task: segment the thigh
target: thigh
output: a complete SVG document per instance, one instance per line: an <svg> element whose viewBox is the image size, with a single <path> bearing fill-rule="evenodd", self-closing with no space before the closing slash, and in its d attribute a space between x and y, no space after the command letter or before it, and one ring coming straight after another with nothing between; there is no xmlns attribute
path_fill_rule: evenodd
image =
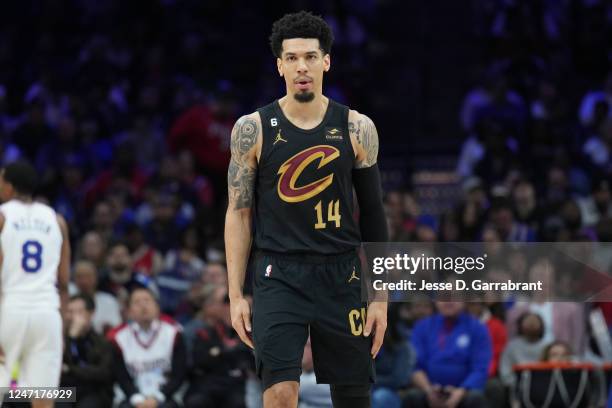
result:
<svg viewBox="0 0 612 408"><path fill-rule="evenodd" d="M301 370L301 362L304 348L308 335L308 326L313 308L308 289L309 284L307 266L301 265L267 256L261 256L255 264L254 281L253 320L253 337L255 349L256 365L256 371L263 381L265 389L276 382L285 381L298 381Z"/></svg>
<svg viewBox="0 0 612 408"><path fill-rule="evenodd" d="M185 408L204 408L214 406L213 401L210 390L205 386L200 385L202 384L192 384L187 391L183 399Z"/></svg>
<svg viewBox="0 0 612 408"><path fill-rule="evenodd" d="M374 362L370 354L372 342L372 337L365 337L363 333L366 321L367 305L361 298L361 292L360 265L357 257L353 257L347 260L328 265L317 277L318 288L316 301L317 315L310 332L315 372L318 383L341 384L355 384L372 383L375 379Z"/></svg>
<svg viewBox="0 0 612 408"><path fill-rule="evenodd" d="M23 386L42 387L58 387L62 360L62 323L59 311L36 312L36 317L32 317L29 326L28 324L26 347L24 347L20 375L20 382Z"/></svg>
<svg viewBox="0 0 612 408"><path fill-rule="evenodd" d="M119 408L133 408L129 401L130 400L124 400L119 404Z"/></svg>
<svg viewBox="0 0 612 408"><path fill-rule="evenodd" d="M228 392L225 393L224 403L223 406L230 408L243 408L246 406L246 402L245 391L244 387L234 387L227 390Z"/></svg>
<svg viewBox="0 0 612 408"><path fill-rule="evenodd" d="M172 399L168 399L170 400L167 400L157 406L159 408L177 408L179 407L178 403L174 400Z"/></svg>
<svg viewBox="0 0 612 408"><path fill-rule="evenodd" d="M375 388L372 392L372 408L401 408L401 400L397 392L388 388L380 387L382 388Z"/></svg>
<svg viewBox="0 0 612 408"><path fill-rule="evenodd" d="M107 397L94 394L90 394L78 399L78 401L76 404L76 408L104 408L112 406L111 400Z"/></svg>
<svg viewBox="0 0 612 408"><path fill-rule="evenodd" d="M415 388L408 390L403 400L402 406L405 408L426 408L429 406L426 394L422 390Z"/></svg>
<svg viewBox="0 0 612 408"><path fill-rule="evenodd" d="M3 350L5 357L4 363L0 365L0 387L8 387L12 378L16 378L19 371L19 358L22 353L24 343L26 339L26 333L30 314L17 311L12 311L8 306L4 306L0 318L0 346Z"/></svg>
<svg viewBox="0 0 612 408"><path fill-rule="evenodd" d="M458 407L462 408L486 408L488 405L483 392L474 390L468 390Z"/></svg>

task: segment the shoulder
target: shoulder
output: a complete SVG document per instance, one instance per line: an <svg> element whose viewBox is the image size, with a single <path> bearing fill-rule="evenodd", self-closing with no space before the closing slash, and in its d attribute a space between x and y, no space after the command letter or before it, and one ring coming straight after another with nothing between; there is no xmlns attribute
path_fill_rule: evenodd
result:
<svg viewBox="0 0 612 408"><path fill-rule="evenodd" d="M367 116L354 109L350 109L349 107L349 117L348 115L349 121L355 121L361 119L362 119Z"/></svg>
<svg viewBox="0 0 612 408"><path fill-rule="evenodd" d="M67 235L68 227L68 225L65 219L61 214L57 213L56 212L56 216L58 224L63 234Z"/></svg>
<svg viewBox="0 0 612 408"><path fill-rule="evenodd" d="M505 331L507 329L506 328L503 322L499 319L495 317L492 317L488 320L487 325L493 330L501 330Z"/></svg>
<svg viewBox="0 0 612 408"><path fill-rule="evenodd" d="M122 324L110 330L106 335L106 339L114 343L116 343L117 339L122 333L127 332L128 328L128 324L126 323L122 323Z"/></svg>
<svg viewBox="0 0 612 408"><path fill-rule="evenodd" d="M171 316L163 314L159 316L159 318L161 326L171 330L171 331L180 332L183 330L182 327L178 321L174 320Z"/></svg>
<svg viewBox="0 0 612 408"><path fill-rule="evenodd" d="M370 117L353 109L349 109L348 120L348 124L349 130L351 134L356 136L358 143L362 141L359 136L362 136L364 130L368 130L367 127L373 127L375 131L375 124Z"/></svg>
<svg viewBox="0 0 612 408"><path fill-rule="evenodd" d="M507 353L514 352L516 348L521 348L525 343L524 339L521 337L516 337L509 340L505 348L509 352Z"/></svg>
<svg viewBox="0 0 612 408"><path fill-rule="evenodd" d="M490 339L490 334L487 325L483 323L478 319L472 316L467 316L469 328L469 330L476 335L481 338L486 338Z"/></svg>
<svg viewBox="0 0 612 408"><path fill-rule="evenodd" d="M99 307L103 309L110 307L117 308L119 307L119 304L116 298L112 295L108 293L99 291L95 293L95 297L96 307ZM100 305L97 304L99 303Z"/></svg>
<svg viewBox="0 0 612 408"><path fill-rule="evenodd" d="M237 134L249 134L256 133L261 131L261 117L260 112L256 111L246 115L241 116L235 123L234 128L232 133L237 132Z"/></svg>
<svg viewBox="0 0 612 408"><path fill-rule="evenodd" d="M416 331L417 332L421 334L425 334L430 332L430 330L437 320L437 316L433 315L435 316L431 316L423 318L417 321L414 326L413 331L413 335Z"/></svg>
<svg viewBox="0 0 612 408"><path fill-rule="evenodd" d="M379 147L379 142L378 133L373 121L367 115L360 113L355 110L349 110L348 123L349 134L356 153L356 168L364 168L376 165Z"/></svg>
<svg viewBox="0 0 612 408"><path fill-rule="evenodd" d="M240 117L236 122L233 128L231 136L231 151L233 156L243 155L252 149L258 142L261 138L260 136L262 131L261 118L259 112L253 112L253 113Z"/></svg>

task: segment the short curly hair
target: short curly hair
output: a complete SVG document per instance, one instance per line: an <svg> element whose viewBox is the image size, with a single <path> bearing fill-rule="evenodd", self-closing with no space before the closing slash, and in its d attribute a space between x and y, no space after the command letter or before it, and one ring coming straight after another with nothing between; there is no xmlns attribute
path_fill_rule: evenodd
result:
<svg viewBox="0 0 612 408"><path fill-rule="evenodd" d="M272 27L272 32L269 39L273 54L280 59L282 52L282 43L284 39L303 38L314 38L319 39L320 47L324 54L329 54L331 51L331 47L334 39L332 31L329 25L319 16L313 15L311 12L302 11L285 15L274 23Z"/></svg>

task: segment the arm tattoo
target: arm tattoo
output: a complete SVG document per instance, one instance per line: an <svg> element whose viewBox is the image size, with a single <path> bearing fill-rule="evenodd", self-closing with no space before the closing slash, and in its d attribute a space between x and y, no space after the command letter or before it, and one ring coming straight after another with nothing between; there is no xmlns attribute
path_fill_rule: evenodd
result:
<svg viewBox="0 0 612 408"><path fill-rule="evenodd" d="M361 129L362 121L360 118L356 123L352 122L349 122L348 125L349 133L355 135L358 144L361 144Z"/></svg>
<svg viewBox="0 0 612 408"><path fill-rule="evenodd" d="M256 169L251 167L247 161L245 156L250 149L255 145L259 131L257 122L253 118L243 117L237 122L232 131L231 142L231 159L228 171L228 183L229 203L232 208L236 210L251 207L253 202Z"/></svg>
<svg viewBox="0 0 612 408"><path fill-rule="evenodd" d="M366 153L366 157L355 164L355 168L364 168L372 166L376 163L379 147L378 133L372 120L368 116L362 115L362 119L358 120L357 123L349 122L349 132L355 135L357 141L364 149Z"/></svg>
<svg viewBox="0 0 612 408"><path fill-rule="evenodd" d="M247 117L241 117L236 123L232 131L231 146L231 151L232 155L239 159L245 154L255 145L258 132L258 127L257 123L254 119Z"/></svg>

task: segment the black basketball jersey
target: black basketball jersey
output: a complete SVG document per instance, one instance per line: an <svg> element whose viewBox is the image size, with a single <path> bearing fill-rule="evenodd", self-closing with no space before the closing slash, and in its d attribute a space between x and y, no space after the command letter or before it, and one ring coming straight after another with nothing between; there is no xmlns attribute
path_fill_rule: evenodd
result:
<svg viewBox="0 0 612 408"><path fill-rule="evenodd" d="M298 128L285 117L277 101L259 109L262 125L263 143L258 169L255 196L255 246L259 249L287 253L337 254L353 249L360 245L361 238L354 215L352 173L355 157L348 130L348 107L330 100L323 121L315 128L308 130Z"/></svg>

